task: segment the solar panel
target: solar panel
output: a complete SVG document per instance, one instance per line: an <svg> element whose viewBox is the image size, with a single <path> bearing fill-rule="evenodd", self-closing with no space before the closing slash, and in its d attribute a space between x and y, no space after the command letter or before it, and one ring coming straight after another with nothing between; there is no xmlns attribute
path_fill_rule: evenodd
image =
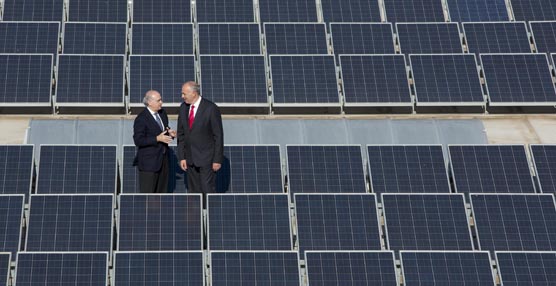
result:
<svg viewBox="0 0 556 286"><path fill-rule="evenodd" d="M176 0L134 0L132 5L133 11L132 22L167 22L169 23L192 22L190 3L190 1Z"/></svg>
<svg viewBox="0 0 556 286"><path fill-rule="evenodd" d="M31 195L30 204L30 214L28 219L26 243L26 251L111 251L112 247L114 195L109 194L49 195Z"/></svg>
<svg viewBox="0 0 556 286"><path fill-rule="evenodd" d="M259 24L255 23L230 23L226 24L208 23L198 23L199 51L200 54L213 54L217 55L224 54L262 54L261 50L260 31Z"/></svg>
<svg viewBox="0 0 556 286"><path fill-rule="evenodd" d="M284 24L276 23L264 23L264 29L266 41L266 50L268 54L328 54L326 27L324 23L288 23Z"/></svg>
<svg viewBox="0 0 556 286"><path fill-rule="evenodd" d="M445 165L445 161L443 156L442 145L368 145L367 147L371 184L373 192L378 193L450 193L449 181Z"/></svg>
<svg viewBox="0 0 556 286"><path fill-rule="evenodd" d="M464 1L454 0L447 0L447 5L449 12L451 22L469 22L476 21L480 22L497 21L509 21L508 10L506 6L505 0L468 0Z"/></svg>
<svg viewBox="0 0 556 286"><path fill-rule="evenodd" d="M330 26L331 36L334 52L337 56L343 54L395 54L392 25L389 23L331 23Z"/></svg>
<svg viewBox="0 0 556 286"><path fill-rule="evenodd" d="M61 22L65 16L63 14L64 10L64 0L4 0L3 21L54 21Z"/></svg>
<svg viewBox="0 0 556 286"><path fill-rule="evenodd" d="M71 0L68 7L69 11L69 21L74 22L128 22L128 1L124 0L98 1L99 0Z"/></svg>
<svg viewBox="0 0 556 286"><path fill-rule="evenodd" d="M57 72L58 78L56 88L56 106L80 105L97 106L119 106L124 104L124 90L125 56L89 55L59 55L58 60Z"/></svg>
<svg viewBox="0 0 556 286"><path fill-rule="evenodd" d="M63 54L126 54L127 30L127 23L64 23L64 39Z"/></svg>
<svg viewBox="0 0 556 286"><path fill-rule="evenodd" d="M54 252L23 252L18 254L16 271L16 285L72 285L95 286L108 285L108 253L104 252L89 253L85 252L72 253Z"/></svg>
<svg viewBox="0 0 556 286"><path fill-rule="evenodd" d="M192 55L181 56L163 55L131 55L129 62L129 99L131 105L136 106L144 107L143 100L145 92L149 90L158 90L162 96L165 103L169 105L171 103L177 106L183 101L179 96L181 93L181 88L184 82L188 79L194 79L196 72L195 57Z"/></svg>
<svg viewBox="0 0 556 286"><path fill-rule="evenodd" d="M400 251L401 260L403 271L404 282L408 285L488 285L496 285L493 274L489 252L483 251L452 251L448 252L440 251L422 251L416 252Z"/></svg>
<svg viewBox="0 0 556 286"><path fill-rule="evenodd" d="M480 250L508 250L512 251L527 250L556 250L556 225L550 222L556 221L556 207L553 194L470 194L472 208Z"/></svg>
<svg viewBox="0 0 556 286"><path fill-rule="evenodd" d="M325 251L321 252L315 251L305 251L305 261L308 285L314 285L310 283L326 286L339 285L346 285L350 286L361 285L389 285L393 286L398 284L395 264L394 253L390 251Z"/></svg>
<svg viewBox="0 0 556 286"><path fill-rule="evenodd" d="M278 107L290 105L297 106L317 106L328 105L335 106L339 105L339 97L334 56L324 55L314 55L304 56L296 55L284 56L270 55L270 66L272 81L272 93L274 105Z"/></svg>
<svg viewBox="0 0 556 286"><path fill-rule="evenodd" d="M536 51L540 53L546 53L548 54L556 52L556 21L545 21L541 22L529 22L531 33L534 39Z"/></svg>
<svg viewBox="0 0 556 286"><path fill-rule="evenodd" d="M114 258L114 285L132 286L141 285L183 285L187 286L200 285L204 285L204 260L202 251L182 251L160 252L126 252L116 251Z"/></svg>
<svg viewBox="0 0 556 286"><path fill-rule="evenodd" d="M321 0L321 6L323 14L323 18L324 22L382 22L381 17L379 2L375 0L371 1L359 0Z"/></svg>
<svg viewBox="0 0 556 286"><path fill-rule="evenodd" d="M0 252L8 252L15 256L20 249L20 244L22 232L22 225L25 200L25 195L8 195L0 194ZM1 274L6 268L2 267L0 271ZM0 282L3 281L0 274Z"/></svg>
<svg viewBox="0 0 556 286"><path fill-rule="evenodd" d="M480 52L481 54L490 53L531 53L531 49L527 29L524 22L482 22L480 23L464 23L462 24L467 42L468 49L470 53L475 53L478 57Z"/></svg>
<svg viewBox="0 0 556 286"><path fill-rule="evenodd" d="M57 54L58 50L58 46L59 22L0 22L0 38L4 40L0 44L0 53L23 53L30 54L32 53Z"/></svg>
<svg viewBox="0 0 556 286"><path fill-rule="evenodd" d="M172 54L177 55L190 55L194 54L193 48L194 44L193 37L193 28L192 24L165 24L161 23L147 24L140 24L136 23L132 25L132 33L130 50L132 54L168 55Z"/></svg>
<svg viewBox="0 0 556 286"><path fill-rule="evenodd" d="M289 191L291 194L300 193L366 193L366 188L365 177L360 145L287 145L288 176L289 186Z"/></svg>
<svg viewBox="0 0 556 286"><path fill-rule="evenodd" d="M217 193L284 193L282 174L282 170L279 145L238 145L236 146L224 146L224 161L220 170L217 174ZM206 88L202 90L206 93Z"/></svg>
<svg viewBox="0 0 556 286"><path fill-rule="evenodd" d="M316 1L312 0L259 0L260 20L261 23L270 22L318 22L317 13Z"/></svg>
<svg viewBox="0 0 556 286"><path fill-rule="evenodd" d="M453 53L463 53L463 49L460 37L459 27L457 23L397 23L396 26L398 35L399 45L402 53L407 54L430 54Z"/></svg>
<svg viewBox="0 0 556 286"><path fill-rule="evenodd" d="M556 270L556 252L500 252L496 251L497 266L501 281L505 286L522 285L549 285L554 282Z"/></svg>
<svg viewBox="0 0 556 286"><path fill-rule="evenodd" d="M445 20L441 1L431 0L415 0L411 1L401 0L390 0L384 1L384 5L387 22L444 22Z"/></svg>
<svg viewBox="0 0 556 286"><path fill-rule="evenodd" d="M484 106L486 101L483 93L476 60L474 54L439 54L435 55L410 55L410 62L412 67L417 106L436 105L477 105Z"/></svg>
<svg viewBox="0 0 556 286"><path fill-rule="evenodd" d="M549 145L533 144L528 147L530 147L531 155L540 192L547 193L556 193L556 145Z"/></svg>
<svg viewBox="0 0 556 286"><path fill-rule="evenodd" d="M292 250L291 232L288 199L287 194L208 194L207 213L207 222L208 250Z"/></svg>
<svg viewBox="0 0 556 286"><path fill-rule="evenodd" d="M382 193L382 202L385 221L386 235L388 243L388 249L395 250L473 250L473 245L465 205L463 194L390 194Z"/></svg>
<svg viewBox="0 0 556 286"><path fill-rule="evenodd" d="M210 253L211 257L210 278L213 286L226 285L224 286L239 285L272 285L295 286L301 285L300 279L298 253L291 251L287 252L277 251L257 251L243 252L235 251L231 252L215 251Z"/></svg>
<svg viewBox="0 0 556 286"><path fill-rule="evenodd" d="M511 105L523 106L530 105L543 105L554 106L556 102L556 91L553 84L550 70L546 54L482 54L481 59L489 100L491 106L502 105L510 106Z"/></svg>
<svg viewBox="0 0 556 286"><path fill-rule="evenodd" d="M50 106L51 97L52 75L53 56L50 54L37 54L31 55L25 54L0 54L0 88L3 92L0 95L0 106ZM33 85L28 83L33 81Z"/></svg>
<svg viewBox="0 0 556 286"><path fill-rule="evenodd" d="M196 2L196 17L198 23L215 22L255 22L254 11L254 2L251 0L206 0L204 1Z"/></svg>
<svg viewBox="0 0 556 286"><path fill-rule="evenodd" d="M33 173L33 155L34 157L33 149L33 145L0 145L0 194L25 194L26 196L30 193Z"/></svg>
<svg viewBox="0 0 556 286"><path fill-rule="evenodd" d="M376 198L374 194L315 194L295 194L295 211L297 218L297 237L300 255L309 250L381 250L381 235L377 217Z"/></svg>
<svg viewBox="0 0 556 286"><path fill-rule="evenodd" d="M527 193L534 193L535 191L524 146L522 145L448 145L455 190L460 193Z"/></svg>
<svg viewBox="0 0 556 286"><path fill-rule="evenodd" d="M10 268L11 260L11 254L9 253L0 253L0 281L1 285L8 285L9 279Z"/></svg>
<svg viewBox="0 0 556 286"><path fill-rule="evenodd" d="M540 21L545 20L556 20L556 2L549 0L508 0L511 4L515 20L522 21L529 21L536 20Z"/></svg>

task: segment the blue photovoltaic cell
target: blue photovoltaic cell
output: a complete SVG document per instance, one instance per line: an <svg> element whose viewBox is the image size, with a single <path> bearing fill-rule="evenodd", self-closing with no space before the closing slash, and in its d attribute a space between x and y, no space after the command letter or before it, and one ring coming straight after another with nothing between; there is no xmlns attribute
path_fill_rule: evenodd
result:
<svg viewBox="0 0 556 286"><path fill-rule="evenodd" d="M8 281L10 270L11 259L9 253L0 253L0 285L4 285L6 286L8 285Z"/></svg>
<svg viewBox="0 0 556 286"><path fill-rule="evenodd" d="M327 54L328 52L325 23L289 23L285 24L271 23L265 23L264 27L265 31L266 45L268 54Z"/></svg>
<svg viewBox="0 0 556 286"><path fill-rule="evenodd" d="M273 88L273 100L275 104L303 104L308 105L331 104L339 105L339 97L334 56L320 55L322 56L270 56L270 64Z"/></svg>
<svg viewBox="0 0 556 286"><path fill-rule="evenodd" d="M463 104L469 104L484 105L485 100L477 68L477 63L474 54L446 54L442 55L410 55L410 59L413 75L417 105L438 104L458 105Z"/></svg>
<svg viewBox="0 0 556 286"><path fill-rule="evenodd" d="M114 275L115 285L130 286L164 285L175 286L191 286L204 285L204 271L203 253L200 251L174 251L170 252L115 252Z"/></svg>
<svg viewBox="0 0 556 286"><path fill-rule="evenodd" d="M190 195L180 194L153 195L137 194L135 195L121 195L119 207L118 242L118 250L125 251L166 250L202 250L202 233L201 196L194 194Z"/></svg>
<svg viewBox="0 0 556 286"><path fill-rule="evenodd" d="M26 251L111 251L112 247L113 219L113 195L103 194L101 195L31 195L30 204L30 214L28 220L26 244Z"/></svg>
<svg viewBox="0 0 556 286"><path fill-rule="evenodd" d="M22 230L23 211L24 211L25 196L21 195L0 195L0 252L10 252L14 258L16 254L20 249L20 245ZM0 268L0 272L1 274L5 268ZM0 277L0 285L2 282L1 275Z"/></svg>
<svg viewBox="0 0 556 286"><path fill-rule="evenodd" d="M269 22L318 22L316 2L313 0L259 0L260 20L262 23Z"/></svg>
<svg viewBox="0 0 556 286"><path fill-rule="evenodd" d="M202 55L200 60L201 72L201 79L200 83L203 91L203 97L217 103L242 104L267 104L269 100L268 95L267 82L265 66L265 60L263 55L241 56L206 56Z"/></svg>
<svg viewBox="0 0 556 286"><path fill-rule="evenodd" d="M129 65L129 91L130 103L134 103L143 106L142 101L147 90L155 90L159 91L165 103L174 103L179 104L184 101L180 98L182 84L186 81L195 79L195 59L194 55L180 56L163 55L143 56L131 55Z"/></svg>
<svg viewBox="0 0 556 286"><path fill-rule="evenodd" d="M292 244L290 224L288 195L284 194L209 194L207 203L208 249L213 250L292 250Z"/></svg>
<svg viewBox="0 0 556 286"><path fill-rule="evenodd" d="M287 149L289 192L292 194L297 193L366 193L365 178L361 153L361 147L358 145L288 145Z"/></svg>
<svg viewBox="0 0 556 286"><path fill-rule="evenodd" d="M44 54L38 55L4 54L0 56L0 91L0 105L12 104L31 105L50 105L51 97L52 74L53 56Z"/></svg>
<svg viewBox="0 0 556 286"><path fill-rule="evenodd" d="M324 22L381 22L380 8L378 0L322 0L321 3L323 14L323 18Z"/></svg>
<svg viewBox="0 0 556 286"><path fill-rule="evenodd" d="M353 104L369 104L386 103L397 104L402 103L411 104L411 95L408 82L405 60L403 55L383 55L379 56L365 55L341 55L340 58L342 74L344 95L346 105Z"/></svg>
<svg viewBox="0 0 556 286"><path fill-rule="evenodd" d="M331 23L330 26L332 42L333 42L334 53L338 56L342 54L395 54L392 26L390 23L376 23L372 24L368 23Z"/></svg>
<svg viewBox="0 0 556 286"><path fill-rule="evenodd" d="M372 194L295 194L295 207L297 218L297 237L300 255L309 250L323 251L328 250L381 250L380 230L377 218L376 197Z"/></svg>
<svg viewBox="0 0 556 286"><path fill-rule="evenodd" d="M3 21L55 21L60 22L63 20L64 4L64 0L5 0L3 7Z"/></svg>
<svg viewBox="0 0 556 286"><path fill-rule="evenodd" d="M539 185L540 191L544 193L556 193L556 145L538 145L530 145L531 153L534 164L536 177L538 181Z"/></svg>
<svg viewBox="0 0 556 286"><path fill-rule="evenodd" d="M92 0L71 0L69 4L69 22L127 22L128 6L127 0L112 0L106 1ZM133 2L139 2L138 0Z"/></svg>
<svg viewBox="0 0 556 286"><path fill-rule="evenodd" d="M538 285L552 285L556 279L556 252L496 252L497 266L502 285L507 286L522 286L527 285L531 286Z"/></svg>
<svg viewBox="0 0 556 286"><path fill-rule="evenodd" d="M53 193L51 194L72 193L115 193L116 189L117 163L117 159L116 152L117 146L103 145L90 146L84 145L42 145L40 149L40 155L38 176L37 180L36 193L42 194Z"/></svg>
<svg viewBox="0 0 556 286"><path fill-rule="evenodd" d="M305 251L305 261L307 272L307 282L311 285L336 286L336 285L357 286L367 286L376 285L393 286L398 285L396 277L397 276L393 253L388 251L328 251L324 252L310 251Z"/></svg>
<svg viewBox="0 0 556 286"><path fill-rule="evenodd" d="M367 145L369 167L371 182L371 186L374 193L450 193L450 188L441 145L393 145L389 146L385 145Z"/></svg>
<svg viewBox="0 0 556 286"><path fill-rule="evenodd" d="M163 22L176 23L191 22L191 14L190 1L178 0L133 0L133 17L132 21L136 23L141 22Z"/></svg>
<svg viewBox="0 0 556 286"><path fill-rule="evenodd" d="M39 252L27 253L23 252L18 255L17 262L17 267L16 282L18 286L23 285L27 286L42 285L71 285L94 286L106 286L108 279L108 253L103 252L93 253L37 253Z"/></svg>
<svg viewBox="0 0 556 286"><path fill-rule="evenodd" d="M478 57L480 53L531 53L529 38L526 26L524 22L509 22L487 23L463 23L463 27L468 47L469 53L475 53Z"/></svg>
<svg viewBox="0 0 556 286"><path fill-rule="evenodd" d="M520 21L545 21L543 20L551 21L556 20L556 3L552 0L508 0L511 4L515 20Z"/></svg>
<svg viewBox="0 0 556 286"><path fill-rule="evenodd" d="M127 32L127 27L125 23L117 24L91 23L65 23L64 28L64 39L63 54L126 54L126 44L127 40L126 36Z"/></svg>
<svg viewBox="0 0 556 286"><path fill-rule="evenodd" d="M59 22L0 22L0 39L3 39L0 43L0 53L32 53L57 54L58 50Z"/></svg>
<svg viewBox="0 0 556 286"><path fill-rule="evenodd" d="M392 250L472 250L473 246L469 227L463 195L459 194L383 194L382 197L388 246Z"/></svg>
<svg viewBox="0 0 556 286"><path fill-rule="evenodd" d="M296 286L300 285L300 280L298 256L297 252L218 252L211 252L211 281L213 286L271 285Z"/></svg>
<svg viewBox="0 0 556 286"><path fill-rule="evenodd" d="M254 4L252 0L204 0L202 1L196 2L196 17L198 23L217 22L255 22L254 11Z"/></svg>
<svg viewBox="0 0 556 286"><path fill-rule="evenodd" d="M261 54L261 48L259 24L255 23L245 23L237 24L233 23L223 24L215 24L217 23L205 24L200 23L198 27L199 46L200 54L212 54L216 55L225 54Z"/></svg>
<svg viewBox="0 0 556 286"><path fill-rule="evenodd" d="M169 54L182 55L191 55L194 53L193 48L193 28L192 24L132 24L131 50L131 54L171 55Z"/></svg>
<svg viewBox="0 0 556 286"><path fill-rule="evenodd" d="M488 252L473 252L469 251L465 252L412 252L402 251L400 252L404 281L408 285L452 285L473 286L477 285L486 286L491 286L495 285L489 254Z"/></svg>
<svg viewBox="0 0 556 286"><path fill-rule="evenodd" d="M2 178L0 182L0 194L25 194L26 196L30 193L31 183L33 172L33 145L0 145L0 178Z"/></svg>
<svg viewBox="0 0 556 286"><path fill-rule="evenodd" d="M556 220L556 208L553 194L470 194L471 203L480 250L507 250L511 251L532 250L556 250L556 224L552 223Z"/></svg>
<svg viewBox="0 0 556 286"><path fill-rule="evenodd" d="M533 36L537 52L542 53L546 53L548 54L556 52L556 21L549 22L530 22L531 32Z"/></svg>
<svg viewBox="0 0 556 286"><path fill-rule="evenodd" d="M393 23L398 22L443 22L445 21L443 12L442 1L434 0L414 0L410 1L404 0L385 0L384 3L385 8L386 20Z"/></svg>
<svg viewBox="0 0 556 286"><path fill-rule="evenodd" d="M425 54L454 53L463 53L462 44L460 38L459 28L457 23L397 23L396 25L401 52L405 54Z"/></svg>
<svg viewBox="0 0 556 286"><path fill-rule="evenodd" d="M450 20L453 22L471 22L475 21L479 22L498 21L509 21L508 11L506 5L505 0L467 0L463 1L459 0L447 0L447 4L450 16Z"/></svg>
<svg viewBox="0 0 556 286"><path fill-rule="evenodd" d="M535 191L524 146L522 145L449 145L449 152L454 183L456 191L460 193L534 193Z"/></svg>

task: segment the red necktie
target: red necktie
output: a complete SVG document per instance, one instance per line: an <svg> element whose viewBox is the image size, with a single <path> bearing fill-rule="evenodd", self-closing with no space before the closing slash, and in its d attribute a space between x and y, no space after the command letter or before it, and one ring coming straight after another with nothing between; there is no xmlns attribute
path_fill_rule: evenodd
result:
<svg viewBox="0 0 556 286"><path fill-rule="evenodd" d="M191 129L194 121L194 110L195 106L193 105L192 104L190 108L189 119L189 129Z"/></svg>

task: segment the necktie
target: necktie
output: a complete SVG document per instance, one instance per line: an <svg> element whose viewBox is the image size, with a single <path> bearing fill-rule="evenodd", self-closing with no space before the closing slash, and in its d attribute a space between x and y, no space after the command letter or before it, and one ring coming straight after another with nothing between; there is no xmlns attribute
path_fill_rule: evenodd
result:
<svg viewBox="0 0 556 286"><path fill-rule="evenodd" d="M189 119L189 129L191 129L194 121L194 110L195 106L193 105L192 104L190 108Z"/></svg>
<svg viewBox="0 0 556 286"><path fill-rule="evenodd" d="M164 131L164 128L161 120L158 113L153 114L155 115L156 122L157 122L162 131Z"/></svg>

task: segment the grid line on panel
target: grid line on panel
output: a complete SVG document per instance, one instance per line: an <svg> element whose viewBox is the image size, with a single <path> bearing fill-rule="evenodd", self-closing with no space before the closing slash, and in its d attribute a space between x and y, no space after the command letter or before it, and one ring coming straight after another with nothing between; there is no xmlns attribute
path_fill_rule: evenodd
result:
<svg viewBox="0 0 556 286"><path fill-rule="evenodd" d="M193 44L193 25L189 23L180 24L178 23L154 23L150 24L146 23L141 24L137 23L132 24L131 39L131 54L138 55L194 55Z"/></svg>
<svg viewBox="0 0 556 286"><path fill-rule="evenodd" d="M553 174L556 174L556 145L530 145L531 153L534 163L536 177L540 187L540 191L544 193L556 193L556 176Z"/></svg>
<svg viewBox="0 0 556 286"><path fill-rule="evenodd" d="M51 98L51 93L53 56L44 54L39 55L17 54L2 54L0 57L0 105L5 104L40 105L49 105Z"/></svg>
<svg viewBox="0 0 556 286"><path fill-rule="evenodd" d="M266 50L268 54L328 54L326 28L325 24L321 23L264 23L264 30L266 42Z"/></svg>
<svg viewBox="0 0 556 286"><path fill-rule="evenodd" d="M63 18L64 4L64 0L5 0L3 6L3 21L53 21L62 22Z"/></svg>
<svg viewBox="0 0 556 286"><path fill-rule="evenodd" d="M386 0L384 3L385 12L387 21L392 23L399 22L444 22L445 20L441 1L433 0L414 0L410 1L402 0Z"/></svg>
<svg viewBox="0 0 556 286"><path fill-rule="evenodd" d="M341 1L337 0L322 0L321 4L324 22L328 23L331 22L381 22L380 8L378 0L345 0Z"/></svg>
<svg viewBox="0 0 556 286"><path fill-rule="evenodd" d="M198 23L215 22L255 22L253 0L203 0L205 1L196 2L196 17Z"/></svg>
<svg viewBox="0 0 556 286"><path fill-rule="evenodd" d="M527 285L549 285L553 282L556 271L556 252L500 252L496 252L497 267L500 274L501 283L508 286Z"/></svg>
<svg viewBox="0 0 556 286"><path fill-rule="evenodd" d="M389 23L332 23L330 25L330 29L334 52L337 57L342 54L395 54L392 25Z"/></svg>
<svg viewBox="0 0 556 286"><path fill-rule="evenodd" d="M551 21L547 22L530 22L531 33L532 33L537 51L539 53L546 53L548 54L556 52L556 21Z"/></svg>
<svg viewBox="0 0 556 286"><path fill-rule="evenodd" d="M210 23L200 23L198 26L198 33L200 50L199 54L212 54L216 55L229 54L239 55L240 54L261 54L261 48L259 24L255 23L228 23L224 24Z"/></svg>
<svg viewBox="0 0 556 286"><path fill-rule="evenodd" d="M259 0L259 4L260 22L264 23L267 22L318 22L317 13L316 1L312 0Z"/></svg>
<svg viewBox="0 0 556 286"><path fill-rule="evenodd" d="M449 12L451 22L471 22L475 21L479 22L498 21L510 21L505 0L467 0L463 1L457 0L447 0L447 5Z"/></svg>
<svg viewBox="0 0 556 286"><path fill-rule="evenodd" d="M463 49L460 37L459 28L457 23L397 23L396 25L400 48L402 53L406 54L455 53L463 53Z"/></svg>
<svg viewBox="0 0 556 286"><path fill-rule="evenodd" d="M132 5L133 11L133 17L132 21L136 23L141 22L160 22L179 23L192 22L190 1L176 0L134 0Z"/></svg>
<svg viewBox="0 0 556 286"><path fill-rule="evenodd" d="M51 54L56 55L58 52L58 42L60 22L0 22L0 39L4 40L0 42L0 53L27 53L25 54L38 53Z"/></svg>
<svg viewBox="0 0 556 286"><path fill-rule="evenodd" d="M494 23L483 22L479 23L462 23L467 43L469 53L475 53L477 57L481 54L490 53L531 53L531 49L527 29L524 22L496 22Z"/></svg>
<svg viewBox="0 0 556 286"><path fill-rule="evenodd" d="M25 199L24 195L0 195L0 248L0 252L10 252L13 258L15 258L15 256L20 249L20 244L22 232L22 226L23 214Z"/></svg>
<svg viewBox="0 0 556 286"><path fill-rule="evenodd" d="M112 0L108 1L88 0L71 0L69 4L69 21L74 22L127 22L128 18L128 0Z"/></svg>
<svg viewBox="0 0 556 286"><path fill-rule="evenodd" d="M549 0L508 0L511 4L515 20L520 21L531 21L536 20L540 21L545 20L556 20L556 2Z"/></svg>
<svg viewBox="0 0 556 286"><path fill-rule="evenodd" d="M33 168L33 145L0 145L0 194L24 194L28 196L30 192Z"/></svg>
<svg viewBox="0 0 556 286"><path fill-rule="evenodd" d="M64 39L63 54L121 54L126 54L126 45L127 27L125 23L118 24L116 23L64 23Z"/></svg>

